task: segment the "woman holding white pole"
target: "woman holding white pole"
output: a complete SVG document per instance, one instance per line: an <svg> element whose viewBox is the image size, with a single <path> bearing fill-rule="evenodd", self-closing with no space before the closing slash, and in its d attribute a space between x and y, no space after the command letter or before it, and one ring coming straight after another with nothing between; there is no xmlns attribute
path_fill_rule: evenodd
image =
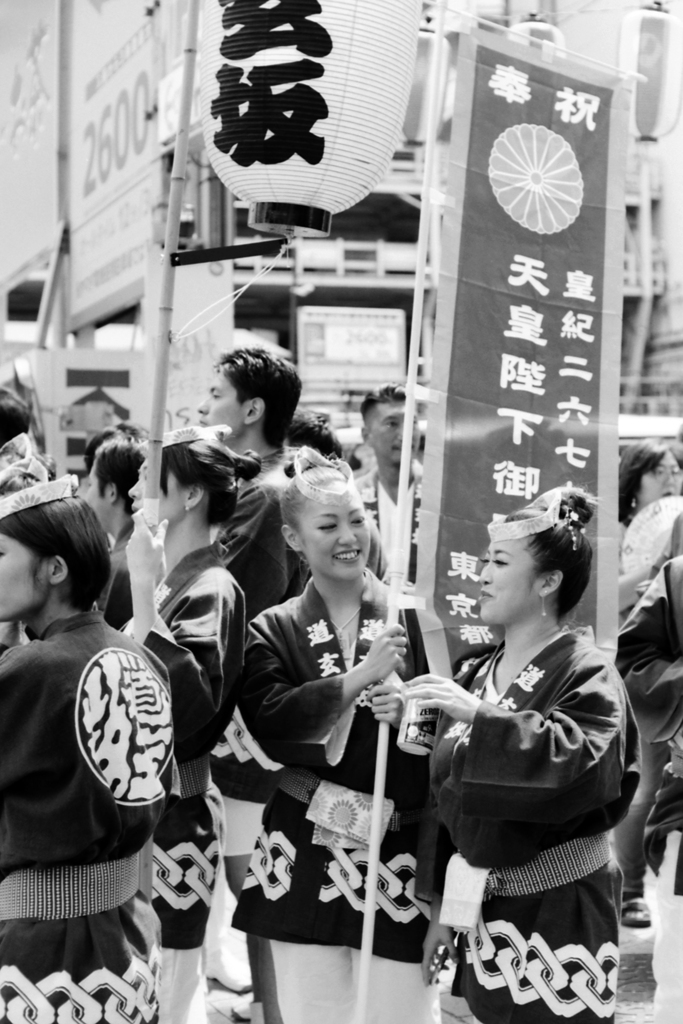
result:
<svg viewBox="0 0 683 1024"><path fill-rule="evenodd" d="M302 596L264 612L251 623L240 704L247 725L269 756L288 766L280 787L266 810L263 829L235 915L234 925L272 940L281 1013L285 1024L352 1024L357 1010L357 992L372 785L380 722L398 726L403 706L399 686L383 680L395 671L405 680L425 665L417 625L402 617L399 624L386 628L388 589L366 570L369 536L364 510L347 465L303 448L296 456L293 476L282 497L285 538L309 563L312 578ZM429 907L415 895L414 876L420 816L427 797L428 764L397 748L392 728L384 810L385 832L380 851L380 881L371 972L369 1019L377 1024L431 1024L439 1019L436 988L424 986L419 972Z"/></svg>

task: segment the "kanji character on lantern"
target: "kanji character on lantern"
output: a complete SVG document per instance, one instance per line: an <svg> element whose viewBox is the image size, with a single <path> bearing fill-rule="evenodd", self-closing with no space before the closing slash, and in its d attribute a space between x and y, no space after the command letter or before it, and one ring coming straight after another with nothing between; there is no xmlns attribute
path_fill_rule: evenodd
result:
<svg viewBox="0 0 683 1024"><path fill-rule="evenodd" d="M460 638L464 641L470 644L476 644L489 643L493 642L493 635L488 627L480 625L468 624L459 626Z"/></svg>
<svg viewBox="0 0 683 1024"><path fill-rule="evenodd" d="M586 301L595 302L595 297L593 294L593 276L577 270L567 272L567 282L566 289L563 293L563 297L568 298L582 299Z"/></svg>
<svg viewBox="0 0 683 1024"><path fill-rule="evenodd" d="M547 279L548 275L544 270L544 261L517 254L509 268L513 272L507 279L510 285L518 287L528 283L543 297L549 295L549 289L541 282Z"/></svg>
<svg viewBox="0 0 683 1024"><path fill-rule="evenodd" d="M257 162L270 165L284 162L297 154L310 165L319 163L324 156L325 140L310 130L317 121L329 117L327 103L321 94L309 86L296 83L320 77L324 74L323 65L308 59L294 63L251 67L247 76L240 66L222 65L216 76L220 86L219 95L211 106L214 116L221 118L222 128L213 135L216 147L241 166L248 167Z"/></svg>
<svg viewBox="0 0 683 1024"><path fill-rule="evenodd" d="M524 467L518 466L512 461L506 460L494 465L493 477L496 483L496 492L518 497L523 497L529 500L538 493L540 486L540 470L535 467Z"/></svg>
<svg viewBox="0 0 683 1024"><path fill-rule="evenodd" d="M455 595L446 595L446 600L451 603L450 615L460 615L465 618L476 618L477 616L471 613L472 607L477 603L476 599L467 597L463 592Z"/></svg>
<svg viewBox="0 0 683 1024"><path fill-rule="evenodd" d="M585 468L587 461L591 454L589 449L578 447L575 443L573 438L568 438L566 445L560 446L555 448L556 454L562 454L566 456L568 463L579 468Z"/></svg>
<svg viewBox="0 0 683 1024"><path fill-rule="evenodd" d="M557 409L563 410L559 416L559 422L566 422L570 417L573 412L576 413L577 419L585 425L589 425L589 415L592 410L592 406L581 403L578 397L573 396L567 401L557 403Z"/></svg>
<svg viewBox="0 0 683 1024"><path fill-rule="evenodd" d="M272 48L293 47L310 57L325 57L332 51L332 39L323 25L318 22L310 20L310 16L322 14L322 9L319 0L279 0L279 4L255 4L253 0L217 0L223 8L222 25L225 32L220 48L221 55L233 63L245 61L260 51ZM245 33L246 25L250 30Z"/></svg>
<svg viewBox="0 0 683 1024"><path fill-rule="evenodd" d="M543 314L538 313L529 305L515 306L510 305L509 330L504 331L504 336L532 342L540 346L547 346L547 340L542 335Z"/></svg>
<svg viewBox="0 0 683 1024"><path fill-rule="evenodd" d="M306 627L309 637L310 647L333 640L333 636L329 630L326 621L321 618L318 622L310 626Z"/></svg>
<svg viewBox="0 0 683 1024"><path fill-rule="evenodd" d="M588 366L588 360L581 357L565 356L562 361L567 365L563 368L559 370L559 375L564 377L569 376L577 377L589 381L593 378L593 373L584 369L579 368Z"/></svg>
<svg viewBox="0 0 683 1024"><path fill-rule="evenodd" d="M446 574L450 577L457 576L464 580L468 578L476 582L479 581L479 576L476 572L478 558L472 556L463 551L459 552L450 551L451 567Z"/></svg>
<svg viewBox="0 0 683 1024"><path fill-rule="evenodd" d="M341 656L337 653L325 652L322 657L318 659L322 679L333 674L341 674L341 669L334 663Z"/></svg>
<svg viewBox="0 0 683 1024"><path fill-rule="evenodd" d="M522 435L534 436L534 431L529 424L540 425L544 418L542 415L530 413L525 411L506 408L499 408L496 413L502 417L509 417L513 419L513 443L518 445L522 443Z"/></svg>
<svg viewBox="0 0 683 1024"><path fill-rule="evenodd" d="M584 92L576 92L567 86L556 92L557 101L554 109L558 111L563 122L575 124L585 121L588 131L594 131L596 126L594 117L600 107L600 97Z"/></svg>
<svg viewBox="0 0 683 1024"><path fill-rule="evenodd" d="M524 391L541 396L545 394L545 388L541 386L546 376L546 367L541 364L503 352L501 360L500 387L505 389L509 385L512 390Z"/></svg>
<svg viewBox="0 0 683 1024"><path fill-rule="evenodd" d="M567 311L563 317L562 322L563 325L561 333L561 338L579 339L589 343L594 342L594 335L586 333L591 330L594 316L586 314L576 314L572 311Z"/></svg>
<svg viewBox="0 0 683 1024"><path fill-rule="evenodd" d="M497 64L496 69L488 84L493 90L495 95L502 97L509 103L524 103L531 98L531 91L528 84L529 80L528 74L519 70L512 65L508 66Z"/></svg>

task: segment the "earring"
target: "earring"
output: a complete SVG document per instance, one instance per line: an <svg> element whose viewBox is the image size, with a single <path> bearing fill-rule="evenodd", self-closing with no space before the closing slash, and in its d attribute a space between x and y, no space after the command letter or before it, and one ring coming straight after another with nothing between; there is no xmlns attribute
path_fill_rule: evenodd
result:
<svg viewBox="0 0 683 1024"><path fill-rule="evenodd" d="M540 595L541 603L541 615L542 617L546 617L545 601L545 595L542 591Z"/></svg>
<svg viewBox="0 0 683 1024"><path fill-rule="evenodd" d="M190 511L190 507L189 505L185 505L184 508L185 512L189 512Z"/></svg>

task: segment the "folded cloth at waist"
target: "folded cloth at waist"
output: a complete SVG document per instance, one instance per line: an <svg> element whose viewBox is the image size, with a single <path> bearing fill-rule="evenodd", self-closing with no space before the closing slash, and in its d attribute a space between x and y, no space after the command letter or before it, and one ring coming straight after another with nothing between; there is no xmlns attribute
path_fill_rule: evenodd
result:
<svg viewBox="0 0 683 1024"><path fill-rule="evenodd" d="M594 836L576 838L543 851L527 864L512 867L492 868L487 878L484 896L485 901L494 896L528 896L578 880L594 872L609 862L611 855L608 833L601 833Z"/></svg>
<svg viewBox="0 0 683 1024"><path fill-rule="evenodd" d="M53 920L81 917L104 912L122 905L134 896L139 888L139 862L138 853L126 858L81 865L63 865L43 869L37 868L19 869L10 873L0 884L0 920L12 920L22 918Z"/></svg>
<svg viewBox="0 0 683 1024"><path fill-rule="evenodd" d="M184 799L205 793L209 789L211 782L210 755L206 754L200 757L183 762L178 763L181 790L180 798Z"/></svg>
<svg viewBox="0 0 683 1024"><path fill-rule="evenodd" d="M291 766L286 768L279 783L279 788L289 795L302 802L308 804L322 780L313 772L305 768ZM421 820L423 809L415 809L404 811L394 811L389 819L387 831L399 831L401 827L417 823Z"/></svg>

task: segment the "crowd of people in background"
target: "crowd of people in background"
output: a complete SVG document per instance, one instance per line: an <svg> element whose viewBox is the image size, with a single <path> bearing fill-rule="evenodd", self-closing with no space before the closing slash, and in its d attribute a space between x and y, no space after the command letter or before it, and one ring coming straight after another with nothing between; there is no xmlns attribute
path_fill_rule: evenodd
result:
<svg viewBox="0 0 683 1024"><path fill-rule="evenodd" d="M301 383L292 364L256 347L221 356L194 424L163 436L158 524L145 516L146 430L126 422L109 427L87 441L80 490L32 441L29 408L9 390L0 397L0 1019L119 1021L171 1024L205 1024L207 975L242 996L233 1019L263 1024L355 1024L375 756L381 722L391 726L367 1024L436 1024L440 1019L437 980L447 954L457 962L454 985L480 1024L536 1024L568 1017L580 1024L614 1019L620 928L651 925L644 880L648 862L658 874L659 932L655 947L656 1024L677 1023L683 986L683 554L682 445L645 441L625 447L619 467L619 646L616 663L571 622L592 575L594 497L580 488L557 488L492 525L480 568L480 616L503 640L443 678L429 673L416 613L408 607L388 626L387 558L400 548L405 592L415 590L422 470L415 428L405 536L399 536L398 486L406 395L400 381L375 388L361 401L362 433L371 464L347 457L326 416L300 409ZM396 741L407 697L440 714L432 758L418 757ZM246 958L235 954L236 933L246 934Z"/></svg>

